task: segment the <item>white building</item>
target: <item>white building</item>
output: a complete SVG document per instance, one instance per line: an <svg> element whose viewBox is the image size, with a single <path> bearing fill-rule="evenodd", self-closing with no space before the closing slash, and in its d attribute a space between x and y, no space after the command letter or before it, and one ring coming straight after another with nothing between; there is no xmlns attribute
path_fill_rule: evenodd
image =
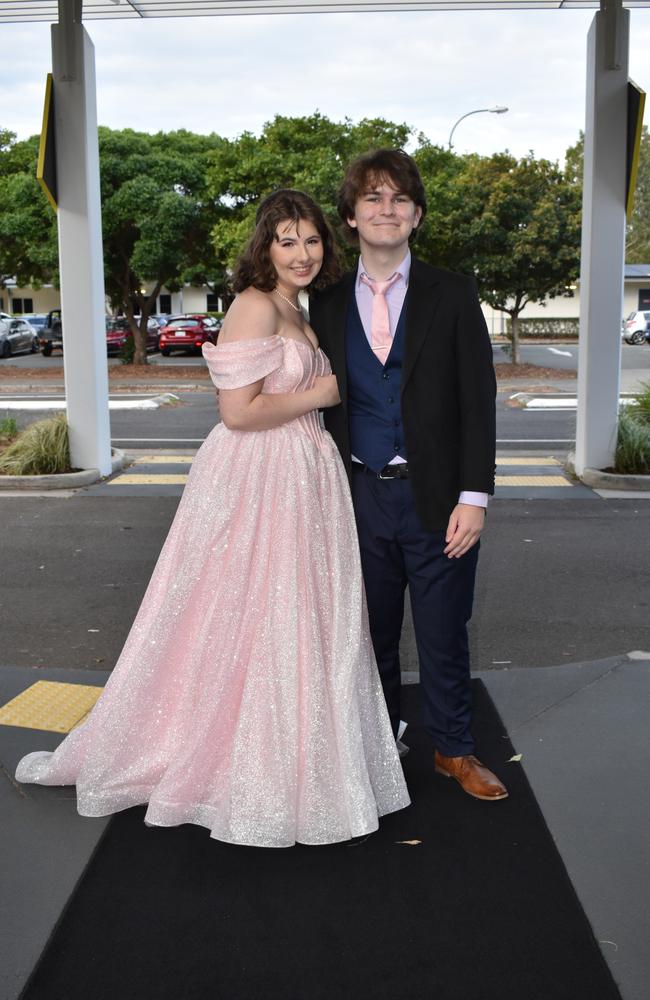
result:
<svg viewBox="0 0 650 1000"><path fill-rule="evenodd" d="M206 286L196 287L188 285L178 291L170 292L163 287L158 297L156 313L168 314L218 312L223 310L223 301ZM0 290L0 310L17 315L28 313L45 313L60 306L59 291L49 284L37 289L29 287L17 287L14 283L8 282L8 287ZM623 319L633 311L650 308L650 264L626 264L625 269ZM561 297L550 299L544 304L529 304L521 314L521 318L578 319L580 314L579 283L573 287L574 294L570 297ZM506 331L507 315L484 304L483 309L490 334L497 337Z"/></svg>
<svg viewBox="0 0 650 1000"><path fill-rule="evenodd" d="M623 320L632 312L644 309L650 309L650 264L625 264ZM578 283L572 287L573 293L572 297L560 297L549 299L543 304L538 303L527 305L520 315L522 319L538 318L551 319L578 319L580 314L580 289ZM484 304L483 310L490 333L493 336L505 333L507 315Z"/></svg>
<svg viewBox="0 0 650 1000"><path fill-rule="evenodd" d="M6 288L0 288L0 312L6 312L14 315L33 314L43 314L60 307L60 292L51 285L45 285L38 289L17 286L14 282L9 281ZM222 311L223 301L207 287L193 287L189 285L174 293L163 288L158 296L156 313L170 314L216 312ZM107 303L106 309L107 313L112 312Z"/></svg>

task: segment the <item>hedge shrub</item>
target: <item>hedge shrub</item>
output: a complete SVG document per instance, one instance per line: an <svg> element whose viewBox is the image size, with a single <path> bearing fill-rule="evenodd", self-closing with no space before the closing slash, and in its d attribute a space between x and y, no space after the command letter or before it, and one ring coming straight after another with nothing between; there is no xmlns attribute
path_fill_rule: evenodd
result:
<svg viewBox="0 0 650 1000"><path fill-rule="evenodd" d="M519 319L519 332L520 338L532 337L549 339L556 338L561 339L577 337L579 330L579 317L573 317L565 318L540 317L536 318ZM509 316L506 321L506 336L512 338L512 324Z"/></svg>

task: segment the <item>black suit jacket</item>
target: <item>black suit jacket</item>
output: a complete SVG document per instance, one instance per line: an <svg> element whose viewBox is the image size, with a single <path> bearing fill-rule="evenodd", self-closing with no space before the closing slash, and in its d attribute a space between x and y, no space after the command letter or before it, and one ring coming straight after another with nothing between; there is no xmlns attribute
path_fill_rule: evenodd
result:
<svg viewBox="0 0 650 1000"><path fill-rule="evenodd" d="M473 278L424 264L413 257L405 302L406 322L401 391L401 408L411 481L417 511L424 527L429 530L444 529L462 490L494 493L495 455L495 405L496 385L490 341ZM314 295L310 303L310 322L338 380L342 404L325 410L325 424L337 444L349 474L351 466L348 420L345 332L348 304L354 292L356 269L334 285Z"/></svg>

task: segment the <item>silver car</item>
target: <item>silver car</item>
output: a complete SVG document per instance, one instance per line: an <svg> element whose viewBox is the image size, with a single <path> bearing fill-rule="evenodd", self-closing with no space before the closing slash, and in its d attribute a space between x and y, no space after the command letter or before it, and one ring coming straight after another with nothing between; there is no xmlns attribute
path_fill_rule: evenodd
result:
<svg viewBox="0 0 650 1000"><path fill-rule="evenodd" d="M39 348L39 342L37 333L30 323L23 319L14 317L6 319L0 319L0 357L8 358L17 353L24 352L37 353Z"/></svg>
<svg viewBox="0 0 650 1000"><path fill-rule="evenodd" d="M650 310L636 311L631 313L624 322L622 332L623 339L629 344L633 344L637 345L646 343L650 343Z"/></svg>

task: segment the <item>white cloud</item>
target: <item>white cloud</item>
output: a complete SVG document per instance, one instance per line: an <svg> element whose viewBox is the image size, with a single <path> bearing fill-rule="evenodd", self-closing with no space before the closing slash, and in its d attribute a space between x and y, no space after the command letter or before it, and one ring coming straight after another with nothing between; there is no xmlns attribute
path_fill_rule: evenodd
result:
<svg viewBox="0 0 650 1000"><path fill-rule="evenodd" d="M256 132L276 114L303 115L317 110L334 119L381 116L409 124L435 142L446 143L453 123L468 110L502 103L510 108L506 115L473 115L460 125L453 139L457 151L474 150L486 154L506 147L519 156L531 149L538 155L560 160L567 146L574 143L584 120L586 34L594 11L569 10L307 15L86 22L96 48L99 122L114 127L153 131L181 128L233 136L247 129ZM0 124L24 137L40 130L44 78L50 63L48 25L1 25L3 59L0 68ZM644 90L650 88L650 10L632 10L631 75Z"/></svg>

